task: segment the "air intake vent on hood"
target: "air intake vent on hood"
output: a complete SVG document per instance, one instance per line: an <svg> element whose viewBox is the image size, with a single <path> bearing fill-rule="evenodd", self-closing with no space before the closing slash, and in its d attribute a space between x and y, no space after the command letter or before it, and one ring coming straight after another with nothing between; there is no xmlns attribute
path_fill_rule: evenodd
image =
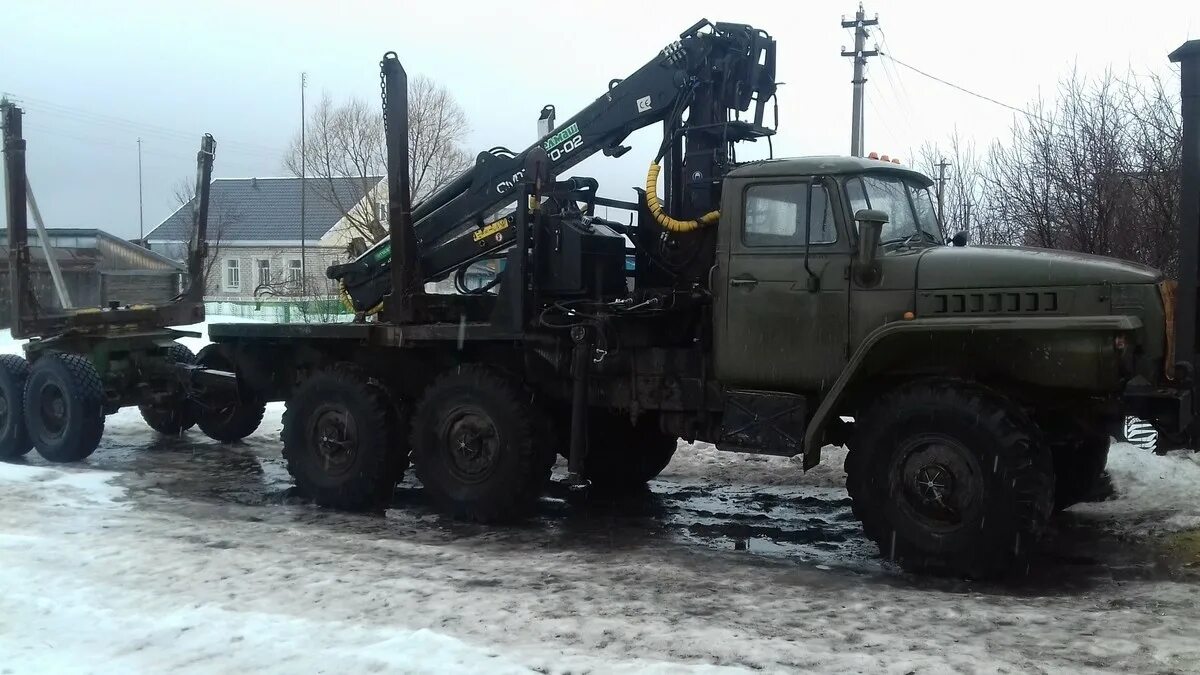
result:
<svg viewBox="0 0 1200 675"><path fill-rule="evenodd" d="M923 313L938 315L968 314L997 315L1021 313L1053 314L1061 312L1059 293L1055 291L1035 290L995 290L976 292L955 292L922 294Z"/></svg>

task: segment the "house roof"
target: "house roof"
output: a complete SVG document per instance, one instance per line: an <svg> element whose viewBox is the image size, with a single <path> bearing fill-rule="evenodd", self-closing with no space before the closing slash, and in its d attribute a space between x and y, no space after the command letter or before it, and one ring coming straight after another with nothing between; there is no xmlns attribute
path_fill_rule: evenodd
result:
<svg viewBox="0 0 1200 675"><path fill-rule="evenodd" d="M97 228L46 228L55 258L63 262L86 260L102 260L101 266L107 270L155 270L172 273L186 270L186 265ZM45 260L44 250L38 241L37 230L31 230L27 234L32 258ZM8 230L0 227L0 251L8 252ZM68 243L64 239L75 240Z"/></svg>
<svg viewBox="0 0 1200 675"><path fill-rule="evenodd" d="M209 239L228 242L243 241L299 241L301 237L301 178L219 178L212 181L210 192L208 227ZM372 189L381 181L383 177L306 178L304 240L317 240L327 232ZM190 238L193 198L145 236L149 242L170 242L185 241Z"/></svg>

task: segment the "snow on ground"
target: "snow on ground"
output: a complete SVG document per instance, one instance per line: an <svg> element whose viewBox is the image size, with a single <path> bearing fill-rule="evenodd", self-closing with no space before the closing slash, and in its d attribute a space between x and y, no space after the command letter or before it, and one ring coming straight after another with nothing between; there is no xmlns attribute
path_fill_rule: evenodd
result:
<svg viewBox="0 0 1200 675"><path fill-rule="evenodd" d="M1126 531L1145 533L1171 532L1200 528L1200 454L1188 450L1174 451L1163 458L1125 443L1114 443L1110 451L1108 470L1118 491L1117 499L1078 505L1071 509L1076 513L1110 520L1117 527Z"/></svg>
<svg viewBox="0 0 1200 675"><path fill-rule="evenodd" d="M280 405L272 404L260 430L241 444L221 446L192 431L178 438L156 437L131 409L109 417L103 445L86 463L51 467L36 457L0 466L0 667L5 674L56 672L414 672L418 673L631 672L1183 672L1200 670L1200 557L1165 547L1200 518L1200 465L1190 452L1158 457L1116 444L1109 463L1117 494L1109 501L1078 505L1055 519L1053 534L1028 580L1005 586L913 577L882 563L849 514L840 449L826 447L823 466L805 475L795 459L722 454L707 444L682 444L674 462L643 496L570 506L553 491L530 522L508 528L486 528L442 519L427 506L418 485L406 478L386 516L350 515L319 509L296 496L279 457Z"/></svg>

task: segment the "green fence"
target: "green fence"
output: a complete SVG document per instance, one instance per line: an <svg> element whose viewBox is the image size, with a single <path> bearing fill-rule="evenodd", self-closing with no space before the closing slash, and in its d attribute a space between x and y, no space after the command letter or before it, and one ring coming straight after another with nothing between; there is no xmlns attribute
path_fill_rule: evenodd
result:
<svg viewBox="0 0 1200 675"><path fill-rule="evenodd" d="M206 315L210 317L229 316L258 320L274 323L319 323L344 322L352 320L353 316L344 306L336 296L304 299L275 299L259 301L210 301L205 303Z"/></svg>

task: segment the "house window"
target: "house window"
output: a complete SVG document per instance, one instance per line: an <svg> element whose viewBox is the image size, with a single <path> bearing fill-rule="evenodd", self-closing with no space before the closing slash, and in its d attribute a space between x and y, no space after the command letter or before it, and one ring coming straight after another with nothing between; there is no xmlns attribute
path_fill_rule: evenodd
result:
<svg viewBox="0 0 1200 675"><path fill-rule="evenodd" d="M256 282L259 287L270 283L270 261L266 259L259 259L257 262L257 277Z"/></svg>
<svg viewBox="0 0 1200 675"><path fill-rule="evenodd" d="M238 290L240 287L240 272L239 261L236 259L228 259L226 265L226 288L230 290Z"/></svg>
<svg viewBox="0 0 1200 675"><path fill-rule="evenodd" d="M301 281L302 271L302 264L300 259L291 259L288 264L288 280L293 283L298 283Z"/></svg>

